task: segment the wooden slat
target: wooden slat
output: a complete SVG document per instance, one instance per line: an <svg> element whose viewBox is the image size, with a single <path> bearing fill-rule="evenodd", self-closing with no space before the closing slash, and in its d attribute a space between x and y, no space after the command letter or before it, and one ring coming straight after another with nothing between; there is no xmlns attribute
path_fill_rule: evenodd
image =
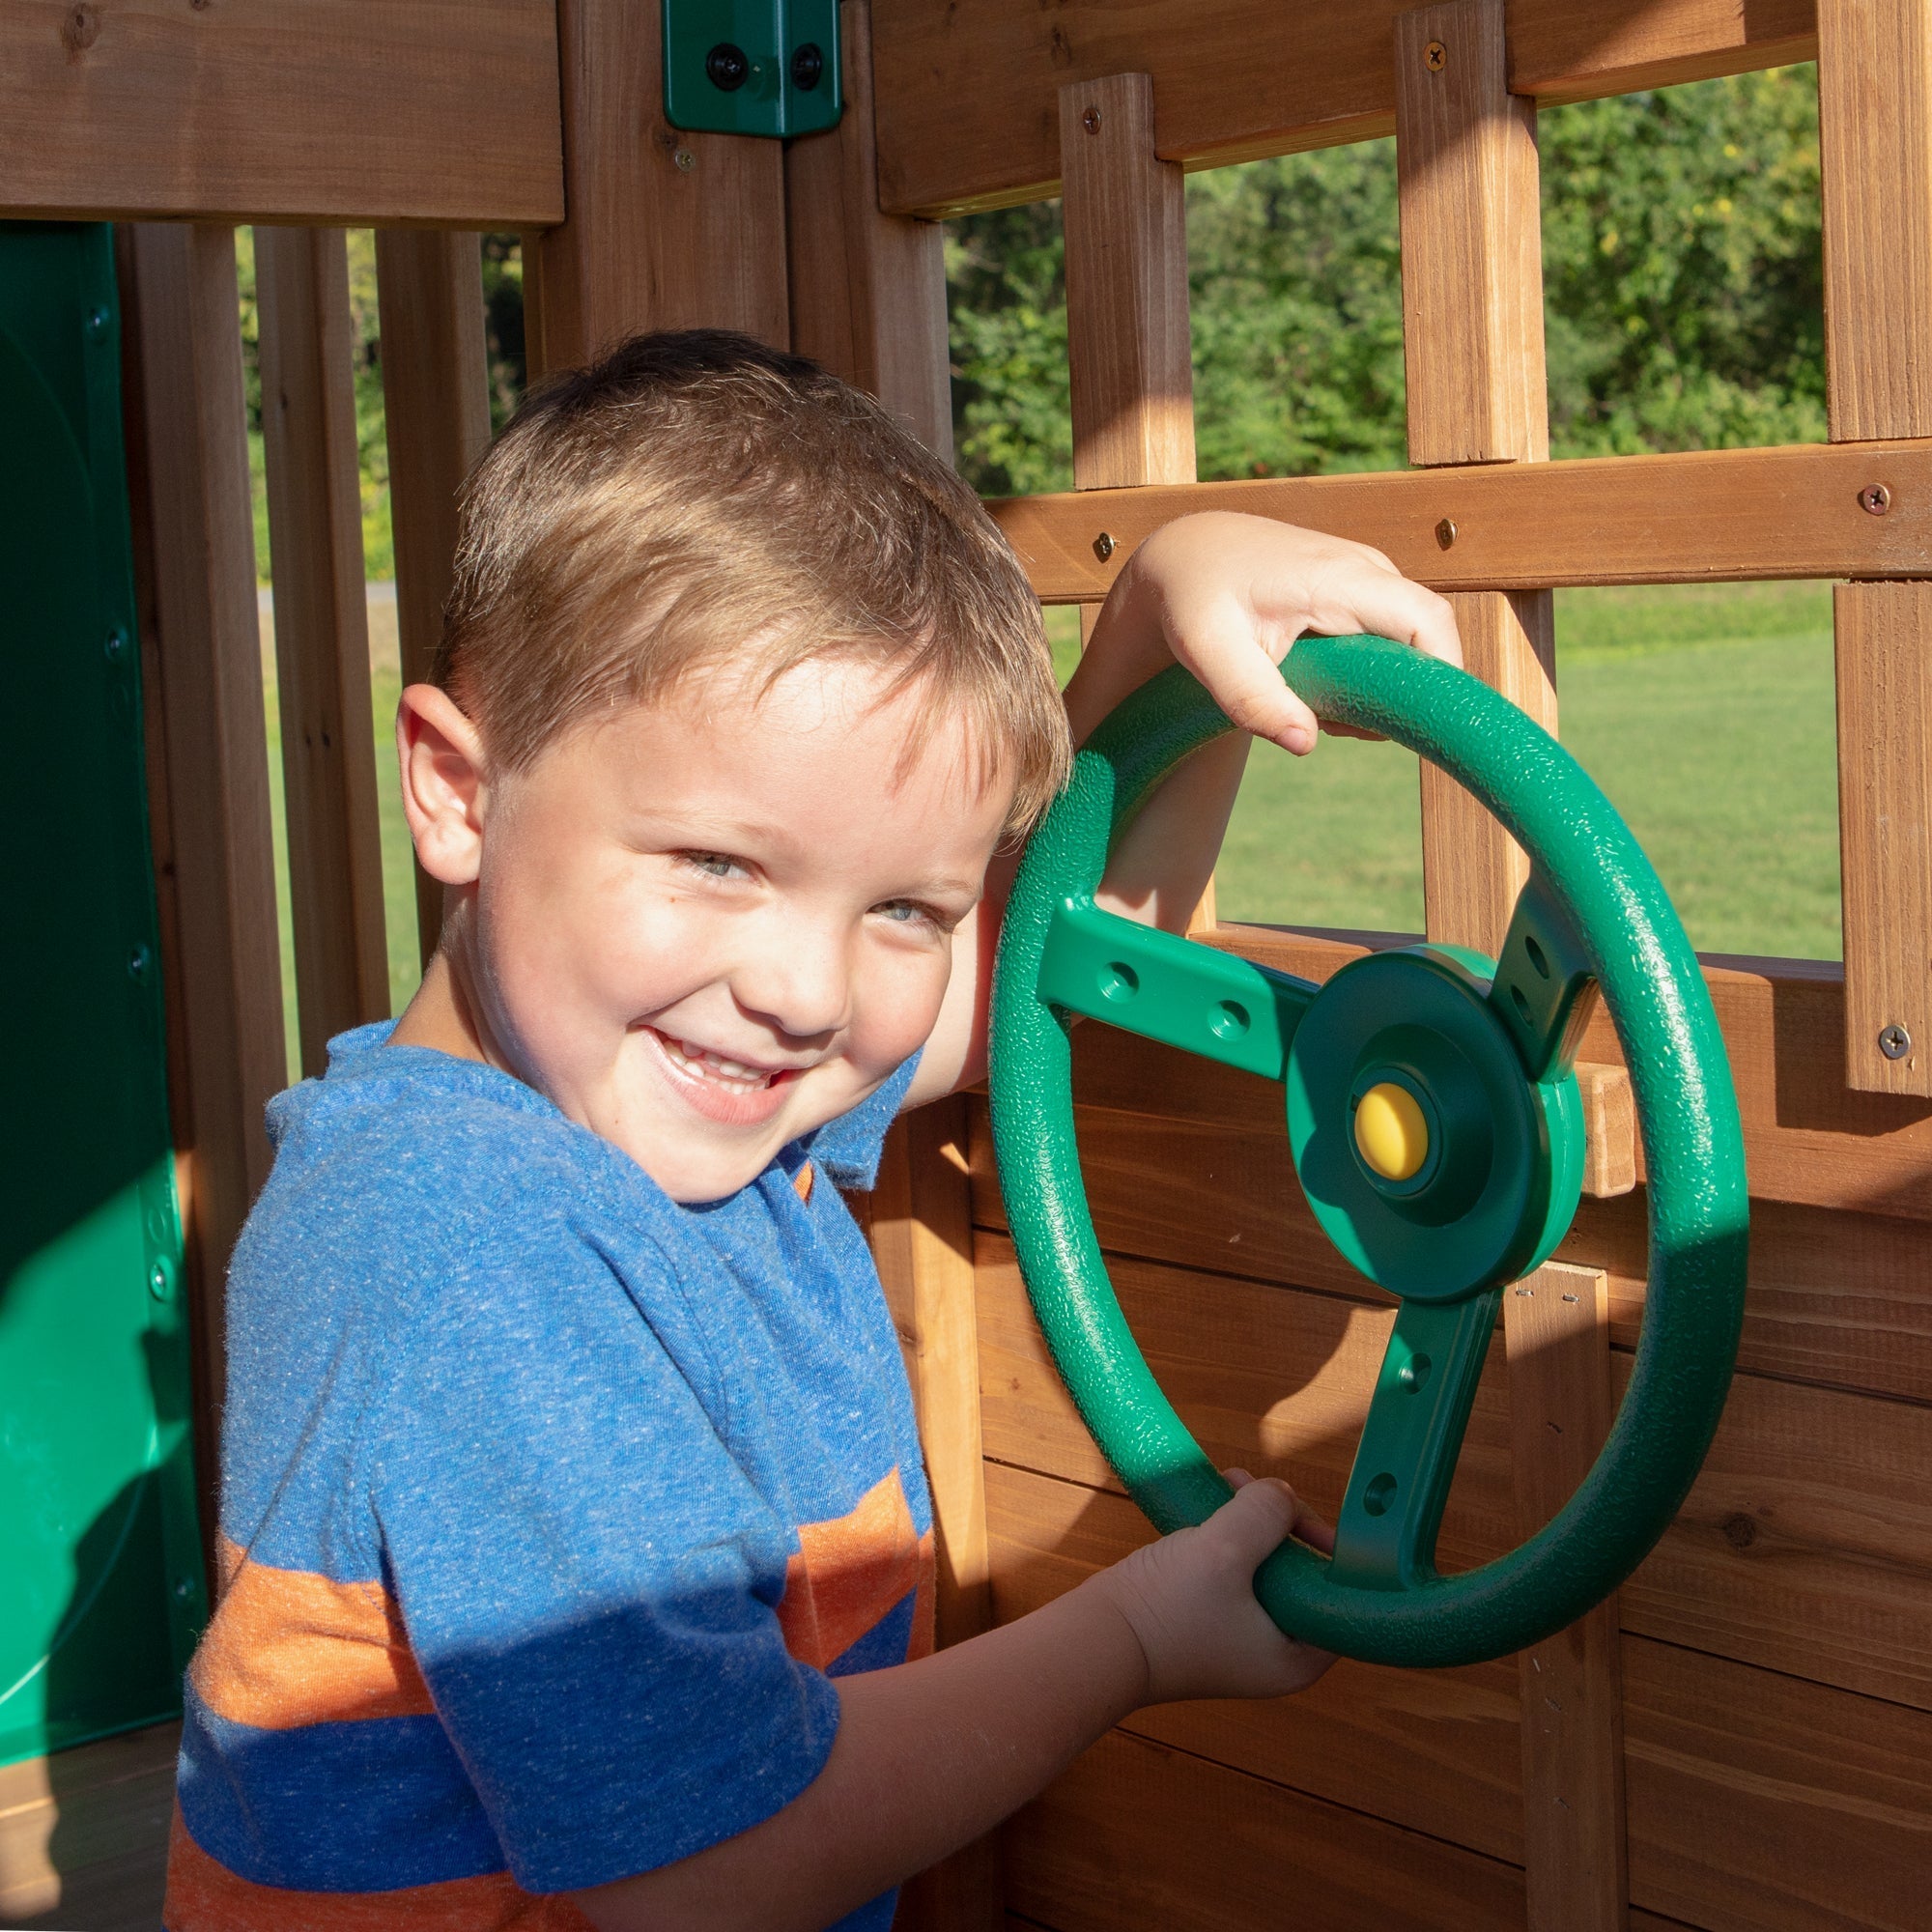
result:
<svg viewBox="0 0 1932 1932"><path fill-rule="evenodd" d="M1625 1636L1620 1655L1628 1710L1632 1884L1642 1908L1630 1915L1633 1928L1707 1927L1917 1926L1909 1873L1922 1865L1932 1816L1925 1798L1928 1715L1641 1637ZM1314 1690L1275 1704L1202 1704L1144 1712L1129 1721L1139 1735L1488 1855L1515 1861L1516 1702L1504 1663L1453 1672L1385 1672L1343 1662ZM1141 1544L1151 1532L1126 1500L1017 1469L991 1468L996 1589L1003 1618L1024 1613ZM1135 1872L1173 1855L1153 1846L1123 1861ZM1872 1865L1837 1885L1836 1867L1870 1855Z"/></svg>
<svg viewBox="0 0 1932 1932"><path fill-rule="evenodd" d="M1918 1476L1932 1456L1932 1410L1913 1405L1787 1383L1740 1374L1717 1439L1678 1520L1621 1593L1623 1627L1898 1703L1932 1710L1932 1511ZM1350 1463L1393 1311L1338 1297L1114 1257L1109 1265L1127 1319L1174 1406L1216 1463L1286 1477L1323 1513L1333 1513ZM1098 1489L1118 1489L1052 1370L1003 1236L981 1235L978 1250L984 1440L989 1457ZM1520 1541L1513 1478L1510 1374L1503 1349L1492 1349L1442 1526L1445 1569L1490 1560ZM1613 1353L1619 1398L1631 1357Z"/></svg>
<svg viewBox="0 0 1932 1932"><path fill-rule="evenodd" d="M1642 1905L1715 1932L1914 1932L1926 1923L1925 1880L1932 1851L1932 1717L1627 1635L1623 1647L1633 1894Z"/></svg>
<svg viewBox="0 0 1932 1932"><path fill-rule="evenodd" d="M1282 10L1275 0L1191 0L1187 7L1131 6L1041 9L1031 0L904 0L882 13L877 40L882 195L889 210L936 215L1042 197L1055 191L1059 163L1054 96L1064 83L1130 71L1151 73L1160 99L1156 148L1163 158L1203 166L1389 134L1396 112L1392 25L1404 0L1362 0L1352 7ZM1554 101L1606 95L1809 59L1816 48L1813 0L1607 0L1583 8L1569 0L1513 0L1507 10L1511 91Z"/></svg>
<svg viewBox="0 0 1932 1932"><path fill-rule="evenodd" d="M1932 14L1921 0L1819 0L1819 102L1830 432L1834 441L1922 435L1932 428ZM1932 1095L1932 693L1924 667L1932 639L1932 586L1845 584L1835 591L1847 1078L1860 1091Z"/></svg>
<svg viewBox="0 0 1932 1932"><path fill-rule="evenodd" d="M582 365L639 330L701 327L735 328L781 347L788 345L782 146L775 140L677 131L664 118L661 11L625 0L562 0L558 7L568 217L525 253L537 270L525 301L537 318L531 376Z"/></svg>
<svg viewBox="0 0 1932 1932"><path fill-rule="evenodd" d="M229 1254L271 1159L263 1122L267 1100L285 1083L285 1056L234 238L227 228L139 225L125 234L120 261L128 349L129 468L143 640L144 699L164 753L165 873L160 881L170 1027L170 1105L193 1295L197 1466L212 1487L225 1380L223 1292ZM204 1491L203 1534L212 1540L214 1519Z"/></svg>
<svg viewBox="0 0 1932 1932"><path fill-rule="evenodd" d="M346 241L342 229L262 229L256 239L265 450L274 602L277 674L301 1062L307 1076L326 1070L327 1039L348 1028L389 1015L389 998L374 753Z"/></svg>
<svg viewBox="0 0 1932 1932"><path fill-rule="evenodd" d="M793 140L785 146L786 241L792 347L849 382L886 401L929 447L951 461L952 445L943 238L939 224L880 213L873 130L870 8L867 0L840 0L844 112L837 129Z"/></svg>
<svg viewBox="0 0 1932 1932"><path fill-rule="evenodd" d="M1521 1804L1517 1672L1511 1661L1442 1671L1401 1670L1343 1661L1309 1690L1285 1700L1189 1703L1143 1710L1125 1722L1135 1733L1513 1863L1521 1859ZM1026 1614L1153 1538L1153 1530L1127 1498L1004 1464L988 1463L995 1603L1001 1623Z"/></svg>
<svg viewBox="0 0 1932 1932"><path fill-rule="evenodd" d="M1517 1932L1522 1923L1521 1875L1515 1867L1322 1802L1123 1731L1114 1731L1009 1825L1005 1836L1012 1905L1059 1932L1225 1932L1289 1920L1301 1932Z"/></svg>
<svg viewBox="0 0 1932 1932"><path fill-rule="evenodd" d="M1626 1067L1580 1062L1575 1067L1583 1103L1586 1138L1582 1193L1587 1197L1605 1200L1632 1192L1637 1184L1635 1117L1634 1093Z"/></svg>
<svg viewBox="0 0 1932 1932"><path fill-rule="evenodd" d="M1112 1250L1352 1296L1372 1292L1320 1232L1294 1180L1281 1126L1233 1127L1085 1106L1077 1111L1088 1192L1103 1243ZM1748 1294L1739 1360L1751 1371L1932 1404L1932 1298L1925 1293L1923 1223L1760 1201L1754 1205ZM1640 1193L1602 1204L1585 1202L1557 1258L1608 1271L1613 1340L1634 1347L1643 1308L1647 1245L1644 1197ZM982 1106L975 1106L975 1217L981 1226L1004 1226Z"/></svg>
<svg viewBox="0 0 1932 1932"><path fill-rule="evenodd" d="M1852 1087L1876 1094L1932 1095L1932 582L1837 584L1833 596L1845 993L1845 1065Z"/></svg>
<svg viewBox="0 0 1932 1932"><path fill-rule="evenodd" d="M1420 471L1254 479L1115 492L1099 502L1073 492L990 502L1044 602L1074 603L1101 600L1134 547L1162 524L1194 510L1222 509L1272 517L1370 543L1385 552L1405 573L1440 590L1847 577L1883 579L1932 574L1932 441L1891 441L1854 446L1802 445L1766 449L1688 452ZM1890 490L1890 511L1877 518L1860 508L1859 492L1875 482ZM1435 531L1445 517L1457 526L1452 547L1442 551ZM1102 529L1117 545L1104 564L1092 548Z"/></svg>
<svg viewBox="0 0 1932 1932"><path fill-rule="evenodd" d="M160 216L345 223L411 221L509 226L556 222L564 214L557 99L556 16L550 0L477 0L373 8L361 0L243 0L230 7L167 0L8 0L0 11L0 212L36 217Z"/></svg>
<svg viewBox="0 0 1932 1932"><path fill-rule="evenodd" d="M442 606L450 585L457 532L457 491L489 445L491 431L479 236L473 232L381 230L376 239L382 333L381 342L402 677L405 685L426 679L440 636ZM442 888L418 867L414 870L419 950L425 965L436 948L440 928Z"/></svg>
<svg viewBox="0 0 1932 1932"><path fill-rule="evenodd" d="M1561 1631L1520 1653L1525 1877L1529 1926L1554 1932L1622 1932L1628 1906L1618 1599L1614 1595ZM1503 1301L1511 1404L1513 1468L1519 1533L1526 1538L1550 1520L1588 1473L1609 1431L1608 1295L1603 1271L1551 1263L1513 1287Z"/></svg>
<svg viewBox="0 0 1932 1932"><path fill-rule="evenodd" d="M876 1185L867 1205L867 1234L898 1332L912 1387L933 1507L937 1564L936 1636L940 1645L963 1641L990 1628L994 1614L989 1581L974 1258L967 1168L965 1101L955 1095L903 1116L889 1134ZM999 1924L1004 1891L997 1836L987 1835L913 1878L905 1888L899 1916L906 1932L980 1932Z"/></svg>
<svg viewBox="0 0 1932 1932"><path fill-rule="evenodd" d="M1444 0L1396 17L1394 59L1408 450L1417 466L1541 460L1548 457L1535 105L1507 90L1503 0Z"/></svg>
<svg viewBox="0 0 1932 1932"><path fill-rule="evenodd" d="M104 1932L144 1932L159 1922L181 1726L177 1723L155 1726L56 1754L0 1767L0 1919L13 1928L87 1926Z"/></svg>

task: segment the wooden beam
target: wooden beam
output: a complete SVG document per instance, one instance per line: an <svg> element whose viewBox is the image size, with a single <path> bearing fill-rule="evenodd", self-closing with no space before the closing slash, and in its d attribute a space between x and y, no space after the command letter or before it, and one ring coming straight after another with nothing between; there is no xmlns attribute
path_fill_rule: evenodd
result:
<svg viewBox="0 0 1932 1932"><path fill-rule="evenodd" d="M1133 549L1164 522L1197 509L1225 509L1274 517L1375 544L1407 574L1440 590L1832 578L1906 578L1932 575L1932 439L1477 466L1431 470L1242 480L1112 492L1099 500L1076 492L996 500L988 504L1048 604L1100 600ZM1861 493L1874 484L1889 490L1889 511L1874 517L1860 506ZM1104 563L1092 548L1103 529L1116 546ZM1436 532L1445 519L1454 526L1446 550Z"/></svg>
<svg viewBox="0 0 1932 1932"><path fill-rule="evenodd" d="M1064 84L1132 71L1151 75L1160 105L1154 144L1161 158L1205 167L1392 133L1396 110L1393 26L1404 0L1360 0L1350 8L1283 8L1274 0L1191 0L1188 6L1038 7L1036 0L902 0L882 14L876 38L882 196L889 211L938 215L1048 196L1060 182L1055 97ZM1509 0L1510 91L1552 102L1621 93L1812 58L1816 43L1814 0L1603 0L1584 8L1570 0Z"/></svg>
<svg viewBox="0 0 1932 1932"><path fill-rule="evenodd" d="M263 1120L268 1099L284 1085L286 1066L234 238L229 228L140 225L125 233L120 253L127 350L130 481L142 628L144 699L164 753L161 811L169 844L157 856L169 1000L171 1110L192 1289L197 1464L210 1480L218 1464L218 1422L225 1390L224 1289L229 1254L271 1160ZM215 1520L204 1497L204 1531L212 1541Z"/></svg>
<svg viewBox="0 0 1932 1932"><path fill-rule="evenodd" d="M242 0L216 8L202 0L3 0L0 23L0 213L40 218L128 216L333 223L418 221L480 226L550 225L564 216L557 87L556 18L551 0L466 0L464 5L368 6L361 0Z"/></svg>
<svg viewBox="0 0 1932 1932"><path fill-rule="evenodd" d="M326 1071L327 1040L342 1030L389 1015L389 1001L373 735L346 237L341 229L262 229L256 237L265 455L272 568L278 693L301 1060L308 1076Z"/></svg>
<svg viewBox="0 0 1932 1932"><path fill-rule="evenodd" d="M1628 1908L1618 1611L1614 1595L1553 1636L1520 1653L1526 1889L1531 1932L1622 1932ZM1520 1535L1526 1539L1550 1520L1587 1475L1608 1433L1611 1416L1607 1280L1603 1272L1551 1262L1504 1297L1515 1492Z"/></svg>
<svg viewBox="0 0 1932 1932"><path fill-rule="evenodd" d="M782 147L778 141L676 130L664 119L661 11L626 0L561 0L558 7L568 217L543 235L535 250L536 277L525 299L536 316L532 376L582 365L639 330L702 327L735 328L780 347L788 346Z"/></svg>
<svg viewBox="0 0 1932 1932"><path fill-rule="evenodd" d="M376 241L382 333L381 342L402 678L406 685L427 679L439 640L457 540L457 491L489 446L491 431L479 236L473 232L380 230ZM425 965L435 951L440 931L442 888L417 866L414 869L419 952Z"/></svg>
<svg viewBox="0 0 1932 1932"><path fill-rule="evenodd" d="M987 1553L976 1293L964 1099L956 1095L903 1116L890 1133L869 1208L867 1229L911 1380L933 1507L936 1549L936 1641L945 1646L990 1629L993 1619ZM1003 1892L997 1836L988 1835L910 1881L900 1905L900 1921L915 1932L982 1932L1001 1923Z"/></svg>
<svg viewBox="0 0 1932 1932"><path fill-rule="evenodd" d="M885 401L927 446L951 462L952 441L943 237L939 224L880 213L873 128L870 7L867 0L841 0L844 113L838 128L786 143L784 175L791 346L846 381Z"/></svg>
<svg viewBox="0 0 1932 1932"><path fill-rule="evenodd" d="M1932 11L1922 0L1820 0L1820 117L1830 424L1835 441L1923 435L1932 429ZM1932 1096L1932 690L1924 670L1932 641L1932 585L1850 583L1835 591L1847 1078L1860 1091ZM1889 521L1891 506L1875 502L1875 522Z"/></svg>

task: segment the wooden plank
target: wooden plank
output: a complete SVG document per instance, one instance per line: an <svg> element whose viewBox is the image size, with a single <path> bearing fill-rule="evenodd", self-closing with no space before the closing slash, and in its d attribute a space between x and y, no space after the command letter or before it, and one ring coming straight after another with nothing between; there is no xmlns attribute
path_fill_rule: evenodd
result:
<svg viewBox="0 0 1932 1932"><path fill-rule="evenodd" d="M1305 1206L1279 1125L1241 1127L1083 1106L1076 1112L1089 1196L1102 1242L1111 1250L1353 1297L1377 1293L1329 1244ZM1932 1298L1925 1291L1923 1223L1761 1200L1753 1205L1750 1275L1739 1361L1752 1372L1932 1403ZM1583 1205L1557 1258L1608 1271L1613 1340L1634 1347L1644 1302L1647 1237L1644 1196ZM982 1103L976 1103L973 1135L976 1222L983 1227L1004 1227Z"/></svg>
<svg viewBox="0 0 1932 1932"><path fill-rule="evenodd" d="M270 1161L263 1110L285 1080L285 1057L234 239L228 228L140 225L126 233L120 256L127 356L130 487L143 641L144 698L163 745L167 851L160 884L169 995L171 1112L192 1291L197 1466L212 1484L225 1380L223 1292L229 1254ZM203 1535L212 1540L215 1520L204 1497Z"/></svg>
<svg viewBox="0 0 1932 1932"><path fill-rule="evenodd" d="M1830 425L1834 441L1924 434L1932 421L1932 14L1920 0L1820 0L1820 128ZM1834 591L1846 997L1846 1074L1861 1091L1932 1096L1932 689L1924 667L1932 632L1932 586L1851 583Z"/></svg>
<svg viewBox="0 0 1932 1932"><path fill-rule="evenodd" d="M389 1001L373 735L346 240L342 229L263 229L256 238L265 456L275 609L276 658L301 1061L307 1076L326 1071L327 1039L348 1028L389 1015Z"/></svg>
<svg viewBox="0 0 1932 1932"><path fill-rule="evenodd" d="M1902 1704L1932 1709L1932 1513L1919 1473L1932 1456L1932 1408L1740 1374L1711 1453L1675 1524L1621 1593L1623 1627ZM1391 1307L1111 1256L1109 1269L1128 1321L1176 1408L1215 1463L1286 1477L1322 1512L1333 1514L1350 1463L1392 1317ZM1096 1489L1118 1490L1052 1368L1003 1236L981 1235L978 1254L985 1453L998 1460ZM1521 1540L1514 1483L1509 1366L1503 1349L1491 1350L1441 1529L1445 1569L1491 1560ZM1619 1349L1612 1357L1619 1400L1631 1357Z"/></svg>
<svg viewBox="0 0 1932 1932"><path fill-rule="evenodd" d="M1062 1932L1218 1932L1274 1923L1287 1906L1298 1932L1359 1932L1365 1926L1418 1932L1517 1932L1524 1920L1520 1874L1515 1867L1242 1774L1123 1730L1103 1739L1005 1830L1011 1904Z"/></svg>
<svg viewBox="0 0 1932 1932"><path fill-rule="evenodd" d="M1932 1096L1932 582L1835 585L1836 701L1845 980L1845 1064L1849 1085L1867 1093Z"/></svg>
<svg viewBox="0 0 1932 1932"><path fill-rule="evenodd" d="M1366 0L1347 9L1299 9L1287 16L1273 0L1194 0L1183 9L1147 5L1041 9L1031 0L982 0L964 8L946 0L904 0L882 13L876 40L882 199L889 210L936 215L1044 197L1055 191L1059 165L1055 97L1063 83L1133 71L1152 75L1160 106L1155 144L1162 158L1203 167L1391 133L1396 106L1392 26L1404 0ZM1813 0L1607 0L1584 9L1568 0L1513 0L1507 9L1511 91L1551 101L1615 94L1812 58L1816 44Z"/></svg>
<svg viewBox="0 0 1932 1932"><path fill-rule="evenodd" d="M450 586L457 533L457 492L489 445L491 431L479 236L473 232L380 230L376 242L382 334L381 342L402 678L406 685L427 679L440 636L442 607ZM414 870L419 950L424 964L435 951L440 930L442 888L417 866Z"/></svg>
<svg viewBox="0 0 1932 1932"><path fill-rule="evenodd" d="M952 461L952 441L943 237L939 224L880 213L874 141L869 0L841 0L840 18L845 111L838 128L785 144L786 241L792 347L845 380L885 401L931 449Z"/></svg>
<svg viewBox="0 0 1932 1932"><path fill-rule="evenodd" d="M898 1120L888 1138L876 1186L867 1205L867 1233L899 1336L915 1404L933 1507L936 1549L936 1641L957 1643L989 1629L994 1619L989 1574L980 1394L980 1376L963 1098L954 1096L914 1111ZM908 1932L977 1932L999 1925L1004 1892L998 1837L990 1833L916 1876L904 1887L899 1920Z"/></svg>
<svg viewBox="0 0 1932 1932"><path fill-rule="evenodd" d="M1582 1189L1585 1196L1602 1200L1633 1192L1637 1183L1635 1119L1634 1091L1626 1067L1580 1062L1575 1067L1583 1103L1586 1130L1585 1162Z"/></svg>
<svg viewBox="0 0 1932 1932"><path fill-rule="evenodd" d="M1074 603L1101 600L1133 549L1163 523L1196 510L1222 509L1271 517L1355 539L1384 551L1405 573L1439 590L1846 577L1880 579L1932 575L1932 442L1917 440L1579 459L1543 465L1491 465L1432 470L1252 479L1118 491L1099 501L1073 492L989 502L1044 602ZM1876 518L1860 507L1860 492L1880 483L1891 493L1889 514ZM1445 518L1456 526L1451 548L1443 551L1435 532ZM1103 530L1116 546L1104 563L1092 548Z"/></svg>
<svg viewBox="0 0 1932 1932"><path fill-rule="evenodd" d="M664 118L661 12L624 0L561 0L558 9L568 217L526 253L538 264L534 289L526 285L526 301L537 318L531 377L584 364L638 330L700 327L735 328L781 347L788 346L782 144L772 140L675 130Z"/></svg>
<svg viewBox="0 0 1932 1932"><path fill-rule="evenodd" d="M1394 51L1408 450L1411 463L1429 465L1545 460L1548 454L1535 104L1507 90L1503 0L1445 0L1397 15Z"/></svg>
<svg viewBox="0 0 1932 1932"><path fill-rule="evenodd" d="M1925 1925L1925 1876L1932 1852L1932 1719L1924 1714L1629 1636L1623 1646L1633 1895L1642 1905L1715 1932L1827 1932L1827 1927L1907 1932Z"/></svg>
<svg viewBox="0 0 1932 1932"><path fill-rule="evenodd" d="M1525 1877L1529 1926L1555 1932L1620 1932L1627 1922L1628 1897L1618 1602L1614 1594L1563 1630L1520 1653ZM1503 1302L1511 1404L1513 1468L1519 1533L1526 1539L1551 1519L1588 1473L1608 1433L1611 1417L1606 1281L1603 1271L1551 1263L1513 1288Z"/></svg>
<svg viewBox="0 0 1932 1932"><path fill-rule="evenodd" d="M1343 1660L1312 1689L1289 1700L1203 1702L1151 1708L1129 1718L1125 1727L1140 1735L1514 1863L1521 1861L1520 1720L1516 1667L1508 1661L1447 1671L1404 1671ZM995 1601L1002 1623L1028 1613L1153 1538L1153 1530L1127 1498L995 1463L987 1465Z"/></svg>
<svg viewBox="0 0 1932 1932"><path fill-rule="evenodd" d="M8 0L0 9L0 211L11 216L87 218L112 215L330 223L415 221L481 226L546 225L563 218L555 13L549 0L467 0L372 9L361 0L242 0L222 8L169 0Z"/></svg>
<svg viewBox="0 0 1932 1932"><path fill-rule="evenodd" d="M142 1932L159 1922L181 1726L158 1725L56 1754L0 1767L0 1919L13 1928L87 1925L104 1932Z"/></svg>

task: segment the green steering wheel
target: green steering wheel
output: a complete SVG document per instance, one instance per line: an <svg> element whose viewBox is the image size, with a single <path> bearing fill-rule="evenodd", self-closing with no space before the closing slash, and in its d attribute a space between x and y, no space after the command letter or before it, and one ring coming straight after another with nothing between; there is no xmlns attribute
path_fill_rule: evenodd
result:
<svg viewBox="0 0 1932 1932"><path fill-rule="evenodd" d="M1435 1667L1495 1658L1546 1638L1619 1586L1664 1531L1695 1477L1725 1403L1743 1317L1747 1214L1742 1133L1722 1041L1695 957L1658 879L1617 813L1565 750L1479 680L1386 639L1307 639L1291 651L1282 675L1320 716L1394 738L1440 766L1483 802L1529 853L1534 867L1497 962L1457 948L1419 946L1351 961L1321 987L1098 910L1092 899L1113 843L1153 789L1181 760L1232 727L1198 683L1176 667L1123 701L1078 755L1072 781L1030 841L1003 924L994 996L990 1102L1001 1180L1019 1263L1053 1355L1089 1429L1139 1506L1162 1532L1205 1520L1232 1492L1158 1389L1115 1300L1088 1211L1074 1135L1067 1016L1082 1013L1284 1083L1292 1151L1312 1209L1344 1255L1401 1301L1339 1517L1333 1559L1288 1541L1257 1572L1256 1594L1283 1630L1346 1656ZM1601 986L1630 1065L1647 1167L1650 1269L1642 1337L1614 1429L1590 1473L1556 1518L1509 1555L1447 1577L1434 1568L1435 1536L1504 1286L1541 1264L1566 1233L1580 1194L1583 1122L1572 1063L1592 979Z"/></svg>

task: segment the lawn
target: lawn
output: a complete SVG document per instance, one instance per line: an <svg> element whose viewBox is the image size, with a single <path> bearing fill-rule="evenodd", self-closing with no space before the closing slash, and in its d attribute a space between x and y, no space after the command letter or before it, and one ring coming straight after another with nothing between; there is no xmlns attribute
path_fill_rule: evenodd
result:
<svg viewBox="0 0 1932 1932"><path fill-rule="evenodd" d="M1806 583L1560 591L1556 599L1562 737L1633 826L1701 951L1833 958L1840 956L1833 667L1829 586ZM1253 753L1217 873L1220 915L1230 920L1410 931L1423 925L1416 758L1394 746L1326 738L1306 761L1262 747ZM371 586L372 727L377 738L391 997L398 1011L418 982L410 849L395 784L390 730L400 683L392 589ZM271 627L265 604L263 628L285 1009L292 1076L297 1069L296 1010ZM1077 614L1056 609L1048 624L1063 675L1077 656Z"/></svg>

